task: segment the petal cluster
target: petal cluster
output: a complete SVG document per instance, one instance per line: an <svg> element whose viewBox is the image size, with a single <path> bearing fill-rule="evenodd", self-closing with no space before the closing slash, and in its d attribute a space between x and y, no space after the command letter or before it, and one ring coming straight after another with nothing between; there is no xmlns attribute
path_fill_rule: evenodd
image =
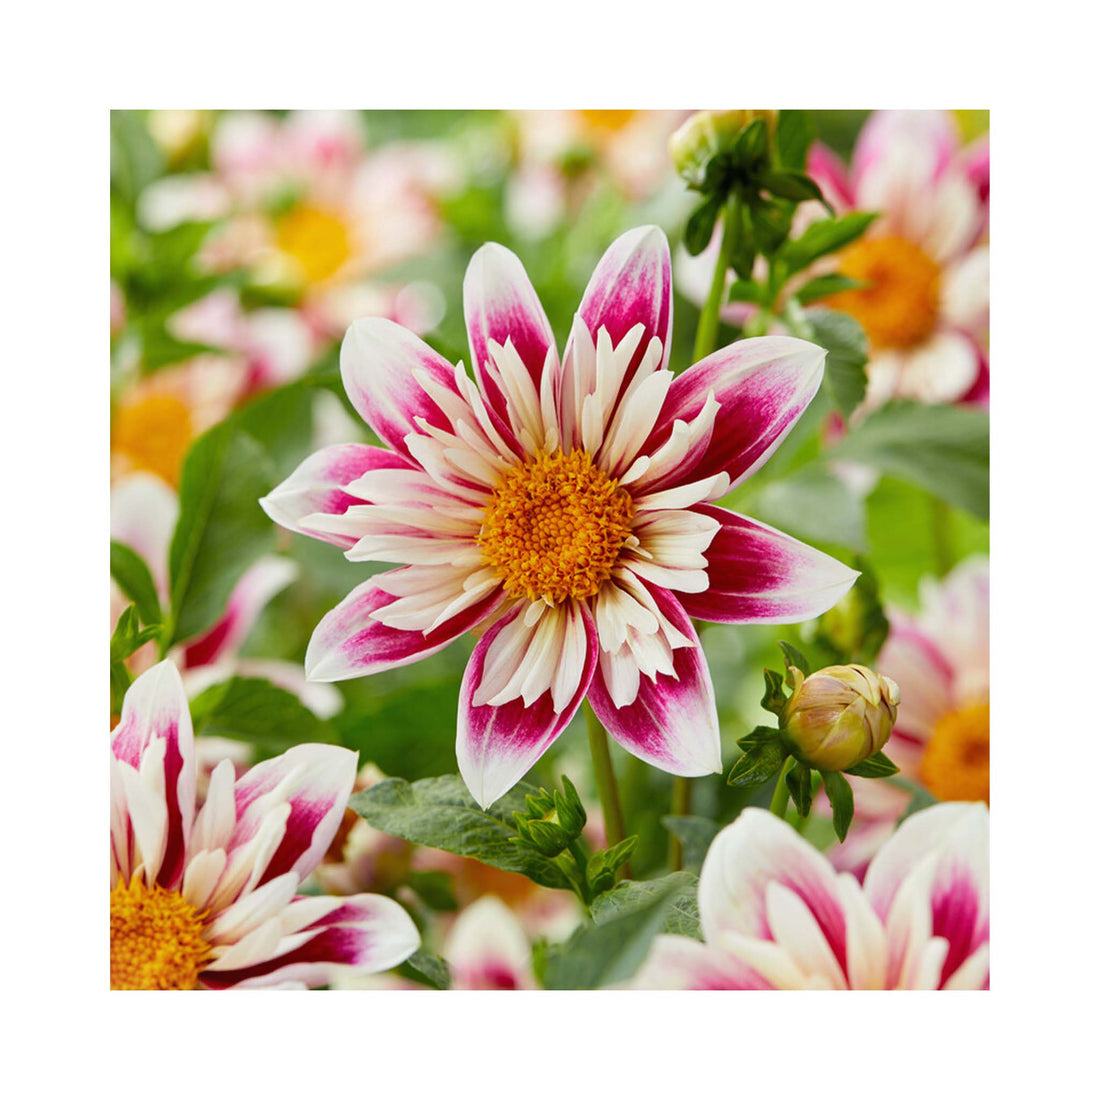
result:
<svg viewBox="0 0 1100 1100"><path fill-rule="evenodd" d="M189 913L202 942L197 984L209 988L323 985L340 967L372 972L396 966L417 948L420 938L408 914L392 899L369 894L340 898L298 896L298 886L321 860L341 821L355 776L355 753L331 745L301 745L253 767L238 779L228 759L213 770L204 804L197 809L194 739L185 693L176 667L165 660L139 677L126 695L121 721L112 736L111 781L111 860L112 918L119 898L120 918L129 918L139 903L158 905L161 912ZM112 919L112 957L127 976L141 973L147 988L180 972L163 961L173 944L149 943L149 927Z"/></svg>
<svg viewBox="0 0 1100 1100"><path fill-rule="evenodd" d="M305 667L311 679L330 681L374 673L427 657L470 629L482 632L462 684L456 755L473 795L486 806L510 788L565 728L586 694L604 726L628 751L676 775L702 775L722 767L712 684L691 616L725 622L796 622L823 612L845 593L856 574L822 553L712 503L763 465L789 432L821 384L825 352L799 339L772 337L736 342L676 376L668 368L671 328L671 273L667 241L656 227L641 227L612 242L589 282L560 358L549 322L517 256L496 244L483 245L470 262L463 287L473 378L395 323L372 317L352 323L341 350L341 371L348 398L387 449L351 443L317 452L261 503L272 519L290 529L340 545L348 559L400 567L365 581L321 621L310 642Z"/></svg>
<svg viewBox="0 0 1100 1100"><path fill-rule="evenodd" d="M748 808L715 839L704 862L698 890L703 943L680 936L659 936L634 983L643 988L802 989L970 989L989 988L988 810L982 804L940 803L908 818L872 861L862 888L851 874L839 872L786 822L763 810Z"/></svg>

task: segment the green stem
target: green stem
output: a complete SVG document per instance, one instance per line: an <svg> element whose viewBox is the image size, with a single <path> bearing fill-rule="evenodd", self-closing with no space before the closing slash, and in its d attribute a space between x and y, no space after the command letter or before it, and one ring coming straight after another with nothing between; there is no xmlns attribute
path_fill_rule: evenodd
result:
<svg viewBox="0 0 1100 1100"><path fill-rule="evenodd" d="M789 795L785 781L788 773L794 766L796 762L794 757L790 756L785 761L778 775L775 790L770 805L770 812L785 820Z"/></svg>
<svg viewBox="0 0 1100 1100"><path fill-rule="evenodd" d="M569 845L567 849L573 858L579 873L579 893L580 899L587 909L591 901L587 884L587 869L588 859L581 847L579 840L574 840Z"/></svg>
<svg viewBox="0 0 1100 1100"><path fill-rule="evenodd" d="M587 700L584 705L590 749L593 763L595 781L603 814L608 847L613 847L625 838L623 819L620 798L609 749L607 734ZM620 869L621 877L630 877L629 864Z"/></svg>
<svg viewBox="0 0 1100 1100"><path fill-rule="evenodd" d="M736 195L730 195L723 216L723 235L709 293L698 322L692 361L697 362L710 354L716 348L719 323L719 315L725 292L726 277L730 267L737 222L740 212Z"/></svg>
<svg viewBox="0 0 1100 1100"><path fill-rule="evenodd" d="M931 500L931 525L934 557L937 574L942 577L950 572L957 560L955 551L953 521L949 506L942 500L934 496Z"/></svg>
<svg viewBox="0 0 1100 1100"><path fill-rule="evenodd" d="M674 776L671 803L671 813L675 816L685 816L691 814L692 794L692 778ZM678 836L670 833L669 854L670 871L677 871L682 868L683 858L682 844Z"/></svg>

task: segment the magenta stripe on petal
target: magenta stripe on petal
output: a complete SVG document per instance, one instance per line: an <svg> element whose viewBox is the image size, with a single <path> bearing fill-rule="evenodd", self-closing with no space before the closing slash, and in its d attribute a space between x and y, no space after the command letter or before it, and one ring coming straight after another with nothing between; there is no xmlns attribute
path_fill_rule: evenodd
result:
<svg viewBox="0 0 1100 1100"><path fill-rule="evenodd" d="M183 874L186 841L193 823L196 779L195 771L193 731L187 699L178 670L171 661L164 661L149 669L134 681L124 698L121 719L110 739L114 757L140 771L142 755L154 739L165 740L164 783L168 827L165 850L156 881L167 889L177 885Z"/></svg>
<svg viewBox="0 0 1100 1100"><path fill-rule="evenodd" d="M371 470L415 468L411 462L395 452L359 443L346 443L327 447L307 457L292 474L259 503L272 520L290 530L330 542L347 550L358 540L351 536L316 531L302 526L301 522L305 517L316 514L341 515L351 506L366 503L364 499L346 492L344 488Z"/></svg>
<svg viewBox="0 0 1100 1100"><path fill-rule="evenodd" d="M496 243L486 243L470 259L463 285L464 308L474 372L489 405L505 423L509 423L505 400L497 384L484 371L484 364L490 357L488 347L490 339L503 347L510 338L538 393L547 353L552 351L552 362L556 362L557 354L553 332L537 295L519 259L511 251Z"/></svg>
<svg viewBox="0 0 1100 1100"><path fill-rule="evenodd" d="M942 968L941 984L946 983L958 968L980 945L977 925L982 902L972 871L961 862L950 867L945 875L943 869L939 872L931 901L932 907L932 936L942 936L949 944L948 952Z"/></svg>
<svg viewBox="0 0 1100 1100"><path fill-rule="evenodd" d="M697 480L725 471L730 475L731 487L741 483L766 461L790 431L818 390L823 375L826 352L815 344L789 337L754 337L729 345L689 368L673 380L658 423L640 452L651 455L670 437L676 419L690 422L703 408L712 392L719 406L709 446L690 467L682 465L646 489L652 492L669 484Z"/></svg>
<svg viewBox="0 0 1100 1100"><path fill-rule="evenodd" d="M414 334L386 318L368 317L353 322L344 338L340 353L341 374L348 399L375 433L393 449L407 456L409 452L404 440L410 432L420 432L415 419L422 416L430 425L451 431L451 423L416 379L415 372L424 371L439 385L458 395L453 367Z"/></svg>
<svg viewBox="0 0 1100 1100"><path fill-rule="evenodd" d="M496 611L505 598L503 590L498 589L481 601L458 613L435 629L426 633L418 630L406 631L386 626L371 616L373 612L394 602L398 598L377 588L375 577L358 586L336 607L324 616L311 637L305 659L306 674L310 680L328 682L363 676L413 663L438 651Z"/></svg>
<svg viewBox="0 0 1100 1100"><path fill-rule="evenodd" d="M845 163L836 153L820 142L814 142L809 151L807 159L807 173L819 184L826 199L840 212L851 209L855 204L855 198Z"/></svg>
<svg viewBox="0 0 1100 1100"><path fill-rule="evenodd" d="M800 622L818 616L836 604L852 585L859 573L826 554L768 526L717 506L701 504L691 510L719 521L721 527L706 551L709 588L701 593L680 593L678 599L690 616L708 621L730 623L770 622L779 623Z"/></svg>
<svg viewBox="0 0 1100 1100"><path fill-rule="evenodd" d="M652 337L657 337L662 343L662 368L668 364L672 318L671 263L668 242L662 230L655 226L642 226L624 233L611 244L599 262L587 286L578 311L595 340L600 327L606 328L613 344L617 346L626 334L639 323L645 324L645 332L622 383L625 390Z"/></svg>
<svg viewBox="0 0 1100 1100"><path fill-rule="evenodd" d="M637 698L630 706L616 707L605 682L602 661L589 690L589 699L596 714L613 738L629 752L660 769L680 776L700 776L721 770L721 747L714 693L709 671L698 637L689 618L676 598L666 590L646 583L663 616L678 630L692 640L693 645L673 651L674 677L658 672L655 681L643 673L640 678ZM633 659L628 656L609 659Z"/></svg>
<svg viewBox="0 0 1100 1100"><path fill-rule="evenodd" d="M587 640L587 652L578 687L569 703L562 711L555 714L551 691L547 690L529 707L519 698L499 706L474 706L472 700L482 680L486 655L498 634L531 606L525 601L521 601L484 634L475 648L463 679L459 700L456 750L460 772L470 792L482 807L488 807L515 785L568 725L593 680L598 651L598 642L595 621L586 605L579 605Z"/></svg>

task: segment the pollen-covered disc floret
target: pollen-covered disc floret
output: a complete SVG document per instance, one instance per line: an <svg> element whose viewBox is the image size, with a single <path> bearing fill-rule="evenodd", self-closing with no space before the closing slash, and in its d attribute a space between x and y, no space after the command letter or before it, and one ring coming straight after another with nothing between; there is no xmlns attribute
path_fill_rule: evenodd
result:
<svg viewBox="0 0 1100 1100"><path fill-rule="evenodd" d="M210 955L210 947L202 935L204 914L200 913L177 892L166 890L158 885L148 888L139 874L127 884L120 880L111 893L111 946L110 977L111 989L173 990L197 988L199 974Z"/></svg>
<svg viewBox="0 0 1100 1100"><path fill-rule="evenodd" d="M560 449L549 454L541 453L507 471L491 496L478 540L487 562L497 570L508 593L557 605L569 598L583 599L594 595L611 574L623 546L630 539L634 508L630 494L594 465L591 456L580 448L564 454Z"/></svg>

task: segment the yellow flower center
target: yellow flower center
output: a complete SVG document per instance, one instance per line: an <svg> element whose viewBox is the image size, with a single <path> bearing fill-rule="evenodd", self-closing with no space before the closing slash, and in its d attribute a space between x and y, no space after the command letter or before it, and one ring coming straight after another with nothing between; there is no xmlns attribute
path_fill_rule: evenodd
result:
<svg viewBox="0 0 1100 1100"><path fill-rule="evenodd" d="M919 771L921 780L930 792L941 801L990 801L989 748L989 703L968 705L948 714L937 722L924 752Z"/></svg>
<svg viewBox="0 0 1100 1100"><path fill-rule="evenodd" d="M193 436L193 423L190 409L184 401L174 395L154 393L118 407L114 418L113 449L124 454L134 468L151 471L172 485L178 484L181 466Z"/></svg>
<svg viewBox="0 0 1100 1100"><path fill-rule="evenodd" d="M594 130L613 133L622 129L633 120L637 110L582 110L578 112L588 125Z"/></svg>
<svg viewBox="0 0 1100 1100"><path fill-rule="evenodd" d="M594 595L611 573L623 544L630 535L634 508L630 494L595 466L587 453L578 449L566 454L559 450L551 454L538 453L535 457L512 468L503 476L488 504L478 540L487 562L497 570L508 593L557 604L568 598L582 599Z"/></svg>
<svg viewBox="0 0 1100 1100"><path fill-rule="evenodd" d="M832 308L851 314L863 327L872 346L877 349L913 347L926 339L934 330L938 314L940 271L938 265L911 241L900 237L881 237L859 241L843 252L840 258L840 273L868 285L831 296L828 303Z"/></svg>
<svg viewBox="0 0 1100 1100"><path fill-rule="evenodd" d="M347 224L335 213L317 206L302 203L294 206L277 220L275 231L275 242L278 249L295 261L301 270L304 280L310 283L319 283L335 275L351 256L351 240Z"/></svg>
<svg viewBox="0 0 1100 1100"><path fill-rule="evenodd" d="M195 989L200 972L209 958L210 949L202 934L204 913L200 913L178 893L165 890L158 885L148 888L140 877L136 877L127 885L120 880L111 893L111 954L110 975L111 989Z"/></svg>

